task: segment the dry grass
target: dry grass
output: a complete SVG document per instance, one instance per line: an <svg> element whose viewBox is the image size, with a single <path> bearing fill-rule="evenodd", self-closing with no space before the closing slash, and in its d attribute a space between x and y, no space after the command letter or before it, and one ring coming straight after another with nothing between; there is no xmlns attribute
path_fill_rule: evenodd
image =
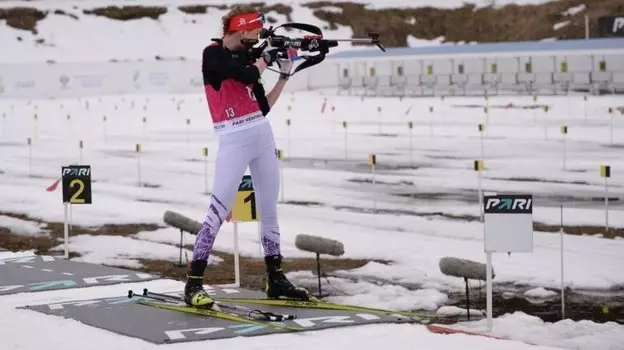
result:
<svg viewBox="0 0 624 350"><path fill-rule="evenodd" d="M145 18L150 18L156 20L162 15L167 12L167 7L128 6L119 7L115 6L107 6L109 7L95 8L91 10L82 10L85 14L101 16L112 19L124 21Z"/></svg>
<svg viewBox="0 0 624 350"><path fill-rule="evenodd" d="M37 22L43 19L47 16L47 13L34 8L22 7L15 7L13 8L0 8L0 20L6 20L6 24L10 27L18 29L31 31L33 34L37 34L36 26Z"/></svg>
<svg viewBox="0 0 624 350"><path fill-rule="evenodd" d="M246 257L240 257L241 275L241 287L258 290L263 288L263 280L265 273L265 265L263 259L257 259ZM210 284L222 284L233 283L234 279L234 256L225 252L214 251L213 254L225 260L216 266L208 266L205 273L205 283ZM141 271L155 273L167 277L179 280L186 280L187 266L179 266L178 262L159 260L144 259L139 261L145 266ZM326 273L338 270L344 270L357 268L365 265L371 260L342 259L333 259L329 260L321 260L322 273ZM293 271L310 270L316 272L316 260L312 258L306 259L292 259L284 258L283 267L285 272Z"/></svg>

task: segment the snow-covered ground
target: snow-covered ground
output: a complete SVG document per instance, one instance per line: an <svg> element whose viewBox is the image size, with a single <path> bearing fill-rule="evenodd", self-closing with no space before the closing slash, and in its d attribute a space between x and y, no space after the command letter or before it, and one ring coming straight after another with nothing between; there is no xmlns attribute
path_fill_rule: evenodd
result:
<svg viewBox="0 0 624 350"><path fill-rule="evenodd" d="M346 327L306 333L276 335L250 338L242 337L222 340L164 345L168 349L203 349L207 346L223 349L290 349L294 347L303 350L323 348L343 348L355 346L362 349L376 349L383 347L394 349L444 349L459 348L468 350L499 349L521 350L586 349L617 350L624 340L624 327L611 323L602 325L587 321L575 322L566 320L552 324L543 322L537 318L518 312L495 319L492 334L509 340L503 340L461 334L447 335L433 334L420 325L381 325L354 327ZM0 297L0 333L3 349L40 349L46 347L61 347L65 349L84 349L85 343L95 349L124 349L129 348L145 350L158 349L162 347L141 340L98 329L70 319L45 315L29 310L15 309L20 306L67 302L119 296L126 293L128 289L146 288L167 293L181 290L183 283L170 280L158 280L149 282L83 288L79 289L17 294ZM484 326L482 321L462 324L462 328L472 331L482 331ZM0 252L0 259L33 254L21 253ZM32 336L32 329L37 329L37 336Z"/></svg>
<svg viewBox="0 0 624 350"><path fill-rule="evenodd" d="M295 235L305 233L336 239L345 244L345 257L391 260L390 266L372 262L359 269L339 272L328 281L344 294L335 301L399 309L422 308L434 310L445 303L447 290L463 288L462 280L442 275L437 265L440 257L453 256L484 262L482 223L449 218L442 215L480 215L476 200L477 176L472 169L473 160L481 158L481 144L477 124L487 122L483 145L485 164L483 186L486 192L531 192L535 197L534 220L558 226L560 219L559 203L564 203L564 224L604 226L604 179L599 176L599 164L611 164L610 197L622 198L624 186L622 148L624 141L624 117L606 112L621 102L615 97L538 97L538 103L550 105L549 112L493 108L498 105L535 103L528 97L417 99L339 97L310 92L284 95L270 116L279 148L284 149L287 158L283 163L284 202L279 205L283 255L312 257L294 246ZM23 213L47 221L63 221L60 189L47 193L46 188L60 176L60 166L79 162L92 165L93 205L73 206L73 223L86 226L110 223L163 223L162 214L171 209L201 222L208 204L204 183L211 184L217 147L202 96L153 95L45 101L0 100L0 211ZM565 235L564 239L565 285L575 289L611 289L623 287L624 241L598 237ZM136 267L138 257L156 257L177 261L179 234L175 229L165 228L128 237L77 236L70 239L70 250L83 254L82 260ZM535 232L533 253L494 255L495 282L508 282L557 290L559 284L560 234ZM523 330L510 331L511 326L501 326L497 334L531 343L562 346L575 349L614 348L624 332L623 326L564 321L555 325L543 324L518 313L495 322L525 324L542 329L565 329L555 335ZM310 347L361 336L365 346L390 341L398 348L412 340L434 348L458 346L470 349L465 336L433 336L414 326L386 326L324 332L323 338L310 335ZM35 322L45 329L60 323L87 337L93 334L124 346L141 342L118 337L68 321L51 319L25 311L11 311L12 328ZM259 255L257 225L250 222L239 227L241 253L250 256ZM36 225L0 215L0 224L29 235ZM224 225L214 248L232 252L232 224ZM609 221L611 226L624 227L622 201L611 202ZM351 282L337 277L367 277L392 282L396 286L380 286L368 281ZM3 307L29 302L31 296L0 297ZM374 186L366 159L370 152L379 157ZM570 128L566 138L566 170L562 170L564 149L559 128L564 123ZM500 348L499 340L477 339L474 348ZM314 278L309 272L291 272L290 277L303 283ZM456 106L489 103L489 116L482 109ZM33 348L47 337L36 337L22 348ZM245 340L222 341L223 346L244 346ZM310 206L294 205L288 201L312 201L320 204ZM547 182L519 182L509 178L536 178ZM276 336L276 343L288 343L291 336ZM505 348L529 348L516 343L504 343ZM570 330L581 327L587 335L577 336ZM421 284L419 292L399 286ZM201 148L208 147L207 168L202 155ZM58 292L70 299L83 294ZM49 335L54 341L61 342L62 335ZM142 153L135 153L135 144L141 143ZM185 235L184 242L191 243L195 236ZM409 120L414 123L410 145ZM347 121L346 137L341 121ZM81 139L85 147L81 152L78 146ZM328 105L321 113L325 97ZM371 212L375 205L381 212Z"/></svg>

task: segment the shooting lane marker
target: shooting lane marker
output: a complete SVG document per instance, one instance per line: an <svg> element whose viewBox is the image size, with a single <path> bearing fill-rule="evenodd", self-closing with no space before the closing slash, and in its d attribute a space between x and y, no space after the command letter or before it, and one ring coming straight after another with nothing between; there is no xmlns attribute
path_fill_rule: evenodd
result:
<svg viewBox="0 0 624 350"><path fill-rule="evenodd" d="M413 166L413 123L412 121L408 121L407 125L409 133L409 148L410 162L410 166Z"/></svg>
<svg viewBox="0 0 624 350"><path fill-rule="evenodd" d="M560 131L563 136L562 147L563 147L562 151L563 161L563 170L566 171L567 152L567 148L566 144L567 138L568 128L565 124L560 127Z"/></svg>
<svg viewBox="0 0 624 350"><path fill-rule="evenodd" d="M480 136L480 148L481 158L479 159L485 159L484 154L484 140L485 124L480 124L478 125L478 129Z"/></svg>
<svg viewBox="0 0 624 350"><path fill-rule="evenodd" d="M348 160L348 125L347 121L343 121L342 124L344 131L344 137L345 155L345 160Z"/></svg>
<svg viewBox="0 0 624 350"><path fill-rule="evenodd" d="M544 117L544 124L543 122L544 128L544 134L545 140L548 140L548 120L547 115L549 110L549 106L547 105L543 105Z"/></svg>
<svg viewBox="0 0 624 350"><path fill-rule="evenodd" d="M609 196L608 191L609 189L608 184L608 180L611 176L611 169L609 165L601 165L600 168L600 174L605 180L605 238L609 232Z"/></svg>
<svg viewBox="0 0 624 350"><path fill-rule="evenodd" d="M291 145L291 121L288 117L286 120L287 132L287 146L286 150L291 154L292 154Z"/></svg>
<svg viewBox="0 0 624 350"><path fill-rule="evenodd" d="M138 185L140 188L141 184L141 146L140 144L136 144L135 147L135 152L137 153L137 157L138 173L137 171L138 179Z"/></svg>
<svg viewBox="0 0 624 350"><path fill-rule="evenodd" d="M107 115L103 115L103 130L104 142L106 145L107 141Z"/></svg>
<svg viewBox="0 0 624 350"><path fill-rule="evenodd" d="M202 152L204 159L204 181L205 189L204 194L207 195L208 195L208 147L204 147L202 148Z"/></svg>
<svg viewBox="0 0 624 350"><path fill-rule="evenodd" d="M433 116L434 108L433 106L429 106L429 114L430 138L434 137L433 136Z"/></svg>
<svg viewBox="0 0 624 350"><path fill-rule="evenodd" d="M375 175L376 155L374 154L369 154L368 157L368 163L371 167L372 182L373 188L373 209L376 214L377 211L377 199L376 192L377 192L375 187L376 183Z"/></svg>
<svg viewBox="0 0 624 350"><path fill-rule="evenodd" d="M27 138L28 152L28 165L29 163L28 170L28 176L31 177L32 177L32 138L30 137Z"/></svg>
<svg viewBox="0 0 624 350"><path fill-rule="evenodd" d="M191 123L191 119L189 118L186 119L187 131L187 147L190 147L191 139L191 126L190 128Z"/></svg>
<svg viewBox="0 0 624 350"><path fill-rule="evenodd" d="M484 169L484 161L482 160L474 160L474 169L477 173L478 187L478 201L480 209L480 219L482 223L484 220L483 199L482 182L482 172Z"/></svg>
<svg viewBox="0 0 624 350"><path fill-rule="evenodd" d="M283 204L284 200L284 182L283 169L282 160L284 159L285 155L284 151L280 149L276 149L276 156L278 160L279 165L280 179L280 189L281 201Z"/></svg>

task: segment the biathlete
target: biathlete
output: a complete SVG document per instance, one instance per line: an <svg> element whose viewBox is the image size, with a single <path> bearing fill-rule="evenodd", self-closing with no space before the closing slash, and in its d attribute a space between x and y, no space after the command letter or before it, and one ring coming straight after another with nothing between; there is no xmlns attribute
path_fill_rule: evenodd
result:
<svg viewBox="0 0 624 350"><path fill-rule="evenodd" d="M296 50L288 50L288 59L278 58L277 50L265 50L260 58L250 65L242 39L257 39L264 25L264 16L249 5L235 6L223 19L223 37L205 48L203 52L202 69L205 92L215 131L219 139L219 148L215 164L216 168L208 212L197 235L192 259L187 275L185 290L185 301L190 306L211 308L215 302L205 291L203 285L204 272L217 234L232 208L240 181L248 166L253 180L261 227L261 240L264 251L267 276L265 290L269 298L283 297L309 301L309 293L304 289L295 286L286 278L281 268L280 235L277 213L277 204L279 189L279 172L275 141L271 126L266 116L279 97L290 75ZM265 69L274 62L280 67L280 76L274 88L266 94L260 78Z"/></svg>

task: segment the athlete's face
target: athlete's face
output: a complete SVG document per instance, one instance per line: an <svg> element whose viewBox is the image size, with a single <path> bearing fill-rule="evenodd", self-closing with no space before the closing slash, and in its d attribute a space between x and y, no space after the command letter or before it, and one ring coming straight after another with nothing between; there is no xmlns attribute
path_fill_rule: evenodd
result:
<svg viewBox="0 0 624 350"><path fill-rule="evenodd" d="M258 29L248 30L242 31L242 35L241 39L258 39L258 37L260 33L262 30L262 28L256 28Z"/></svg>

